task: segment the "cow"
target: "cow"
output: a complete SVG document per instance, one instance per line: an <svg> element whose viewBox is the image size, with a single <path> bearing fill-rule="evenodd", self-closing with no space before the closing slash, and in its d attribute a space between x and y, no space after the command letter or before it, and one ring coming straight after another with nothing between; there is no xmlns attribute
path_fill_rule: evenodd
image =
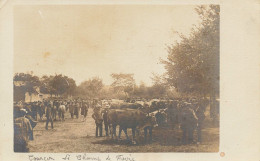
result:
<svg viewBox="0 0 260 161"><path fill-rule="evenodd" d="M63 104L61 104L58 109L59 111L58 110L59 118L62 122L63 121L65 120L64 115L66 111L66 106Z"/></svg>
<svg viewBox="0 0 260 161"><path fill-rule="evenodd" d="M120 105L121 110L122 109L126 108L131 109L141 109L143 106L141 104L137 103L124 103Z"/></svg>
<svg viewBox="0 0 260 161"><path fill-rule="evenodd" d="M138 135L139 133L139 131L143 129L144 131L144 140L145 144L147 142L152 142L152 131L153 127L159 126L158 125L156 121L156 119L154 115L155 114L148 114L146 119L145 123L140 126L137 127L138 131ZM147 141L147 133L149 133L149 137Z"/></svg>
<svg viewBox="0 0 260 161"><path fill-rule="evenodd" d="M144 107L140 104L138 103L127 103L123 102L125 103L112 103L110 106L111 109L140 109Z"/></svg>
<svg viewBox="0 0 260 161"><path fill-rule="evenodd" d="M150 120L151 117L150 117L145 113L140 110L136 109L133 109L125 108L123 109L112 109L108 110L107 116L107 120L112 138L115 136L116 138L116 128L118 124L119 126L119 133L118 137L119 139L121 135L121 131L123 130L127 138L128 141L129 139L129 138L127 134L127 128L131 128L132 130L132 143L136 144L135 139L135 133L138 127L139 128L145 128L145 124L147 124ZM145 141L146 139L146 134L145 136ZM150 134L152 133L151 131ZM112 129L112 133L111 131Z"/></svg>

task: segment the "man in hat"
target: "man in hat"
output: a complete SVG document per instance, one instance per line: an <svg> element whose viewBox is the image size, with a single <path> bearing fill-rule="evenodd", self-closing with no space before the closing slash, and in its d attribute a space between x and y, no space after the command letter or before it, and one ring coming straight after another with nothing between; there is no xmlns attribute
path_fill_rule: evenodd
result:
<svg viewBox="0 0 260 161"><path fill-rule="evenodd" d="M81 121L85 121L86 119L87 114L88 110L88 103L87 102L83 100L81 108L81 115L83 116L83 120Z"/></svg>
<svg viewBox="0 0 260 161"><path fill-rule="evenodd" d="M33 129L36 125L37 121L36 121L30 116L26 110L17 106L15 106L17 116L16 114L14 117L14 151L17 152L29 152L28 143L29 140L33 140Z"/></svg>
<svg viewBox="0 0 260 161"><path fill-rule="evenodd" d="M166 114L165 113L162 109L158 109L158 111L155 115L155 117L159 127L161 127L165 125L166 118Z"/></svg>
<svg viewBox="0 0 260 161"><path fill-rule="evenodd" d="M108 132L108 128L109 126L107 118L108 116L108 109L109 105L108 105L105 107L107 108L102 111L104 123L106 134L106 136L109 136Z"/></svg>
<svg viewBox="0 0 260 161"><path fill-rule="evenodd" d="M74 117L74 112L75 102L74 101L70 101L68 104L69 108L69 112L71 116L72 120Z"/></svg>
<svg viewBox="0 0 260 161"><path fill-rule="evenodd" d="M74 115L76 115L77 120L79 117L80 104L77 100L74 105Z"/></svg>
<svg viewBox="0 0 260 161"><path fill-rule="evenodd" d="M47 103L46 112L46 117L47 121L46 119L46 125L45 129L48 130L48 123L51 122L51 127L53 130L53 117L52 112L53 108L52 110L52 105L49 101L49 103Z"/></svg>
<svg viewBox="0 0 260 161"><path fill-rule="evenodd" d="M93 110L94 114L93 112L92 117L95 121L96 125L96 137L98 137L98 130L99 132L99 136L102 137L102 127L103 119L101 113L101 107L98 103L95 108Z"/></svg>

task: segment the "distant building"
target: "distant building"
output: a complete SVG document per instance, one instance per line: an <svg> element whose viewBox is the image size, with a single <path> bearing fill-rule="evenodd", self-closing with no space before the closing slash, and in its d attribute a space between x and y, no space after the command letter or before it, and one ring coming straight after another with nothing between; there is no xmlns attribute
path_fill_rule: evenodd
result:
<svg viewBox="0 0 260 161"><path fill-rule="evenodd" d="M49 95L51 94L46 94L40 93L36 92L38 93L33 93L30 95L28 91L27 93L26 91L25 96L24 102L28 102L41 101L44 99L46 99L52 96Z"/></svg>
<svg viewBox="0 0 260 161"><path fill-rule="evenodd" d="M30 93L26 91L25 86L25 82L23 81L14 81L14 89L13 94L14 98L13 98L15 102L21 101L26 102L43 101L41 100L46 99L50 97L52 96L49 94L45 94L40 92L40 88L38 87L34 87L36 92L30 94Z"/></svg>

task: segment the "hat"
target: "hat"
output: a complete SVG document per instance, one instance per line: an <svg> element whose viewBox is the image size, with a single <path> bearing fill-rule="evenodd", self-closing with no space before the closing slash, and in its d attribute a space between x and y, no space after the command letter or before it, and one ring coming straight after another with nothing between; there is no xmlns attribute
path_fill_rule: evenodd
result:
<svg viewBox="0 0 260 161"><path fill-rule="evenodd" d="M20 109L21 115L23 115L23 116L27 114L27 113L26 109Z"/></svg>

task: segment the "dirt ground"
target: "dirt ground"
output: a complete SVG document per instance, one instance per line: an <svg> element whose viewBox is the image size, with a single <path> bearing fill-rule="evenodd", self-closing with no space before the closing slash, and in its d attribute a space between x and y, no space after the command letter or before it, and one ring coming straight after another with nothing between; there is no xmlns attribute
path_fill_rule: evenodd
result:
<svg viewBox="0 0 260 161"><path fill-rule="evenodd" d="M98 152L102 153L113 152L218 152L219 142L219 130L218 126L214 126L208 119L204 120L207 121L202 132L202 137L203 141L201 144L181 145L181 130L177 128L173 130L173 129L165 127L166 128L159 128L157 127L153 129L153 141L149 144L145 144L142 142L143 138L143 131L137 140L139 140L139 143L135 145L128 144L123 133L120 141L113 140L109 137L95 137L95 125L94 121L91 116L93 111L90 108L86 120L87 121L82 121L82 116L78 119L71 119L68 111L65 115L65 121L54 121L54 129L51 129L49 124L49 130L45 130L45 122L39 122L34 129L34 140L29 142L29 146L30 152L72 153L79 153ZM131 136L131 131L129 131L129 135ZM194 137L196 139L196 131ZM103 134L105 132L103 129Z"/></svg>

